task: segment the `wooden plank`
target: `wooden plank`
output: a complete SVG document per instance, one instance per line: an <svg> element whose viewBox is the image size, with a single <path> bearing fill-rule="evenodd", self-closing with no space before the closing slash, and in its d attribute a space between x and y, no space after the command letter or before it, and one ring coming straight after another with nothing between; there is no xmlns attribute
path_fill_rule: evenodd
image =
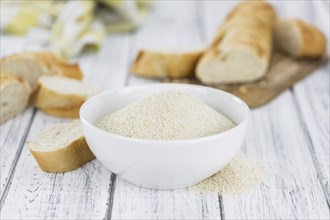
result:
<svg viewBox="0 0 330 220"><path fill-rule="evenodd" d="M270 165L263 184L252 193L242 196L223 196L222 199L224 208L225 218L233 219L329 219L329 211L324 194L323 195L322 187L317 178L317 173L313 164L313 160L309 150L310 146L305 132L301 125L301 119L298 114L292 94L289 90L280 96L268 105L262 108L252 111L252 116L246 142L243 148L243 152L249 156L263 161L266 166ZM274 2L282 15L286 15L283 6L288 2ZM292 3L297 7L296 2Z"/></svg>
<svg viewBox="0 0 330 220"><path fill-rule="evenodd" d="M10 181L11 176L16 165L16 163L20 155L29 128L31 124L31 120L33 116L33 108L29 106L26 110L2 124L0 126L0 147L1 163L0 182L1 186L0 195L0 205L3 200L4 193L6 193L8 181ZM43 48L31 42L31 38L22 38L5 36L1 36L1 57L3 57L23 50L38 49Z"/></svg>
<svg viewBox="0 0 330 220"><path fill-rule="evenodd" d="M34 219L38 218L77 219L107 218L109 212L108 208L111 201L111 173L96 160L95 160L72 172L56 174L46 173L41 171L25 145L16 166L8 193L1 209L1 219L16 218L27 218ZM127 69L127 52L129 39L125 33L124 35L114 35L107 38L104 46L98 54L88 54L81 59L81 66L83 71L86 75L85 80L89 83L102 86L105 88L111 88L124 83L126 78ZM28 136L28 140L33 140L40 131L52 125L65 121L62 119L50 116L38 111L33 121L31 129Z"/></svg>
<svg viewBox="0 0 330 220"><path fill-rule="evenodd" d="M328 65L318 70L312 75L305 80L295 86L293 90L294 97L297 102L297 108L300 115L303 120L302 124L305 129L305 134L308 139L311 153L313 161L318 173L318 177L324 191L329 207L330 207L330 182L329 178L330 172L330 164L329 159L330 152L329 123L329 92L330 85L329 78L330 66ZM315 1L296 4L290 2L283 5L284 10L286 15L300 18L316 26L325 34L327 39L329 39L330 33L329 27L330 23L330 12L324 6L321 1ZM290 10L293 5L298 9L294 11ZM328 51L330 50L330 46L328 42Z"/></svg>
<svg viewBox="0 0 330 220"><path fill-rule="evenodd" d="M1 145L0 149L1 163L1 170L0 174L1 182L0 198L2 198L4 192L9 179L15 167L18 158L25 140L27 133L31 123L31 118L33 114L33 109L34 108L30 107L22 113L4 123L0 127L0 140Z"/></svg>
<svg viewBox="0 0 330 220"><path fill-rule="evenodd" d="M165 81L180 83L188 83L209 86L229 92L241 98L248 104L251 109L265 105L283 92L291 87L300 80L312 73L315 69L319 68L329 62L329 58L325 56L319 59L305 60L307 59L299 60L283 53L277 49L275 49L272 55L268 71L265 77L255 82L232 84L223 84L219 83L209 84L204 84L194 76L183 79L170 79ZM206 18L207 24L205 24L206 30L205 32L208 39L212 39L209 33L215 34L214 31L218 28L214 23L215 18L218 13L217 9L224 5L228 10L234 6L223 2L217 2L218 6L212 2L212 4L207 4L206 10L208 10ZM308 8L304 7L302 11L306 13ZM226 17L225 12L222 16L222 20ZM273 6L278 7L275 1ZM218 22L222 24L222 21Z"/></svg>
<svg viewBox="0 0 330 220"><path fill-rule="evenodd" d="M114 34L106 38L105 44L103 49L96 54L94 53L88 54L80 59L79 63L82 68L85 75L84 80L85 81L96 86L102 87L104 89L112 89L116 87L120 87L124 85L126 81L128 70L129 57L128 57L130 50L130 34Z"/></svg>
<svg viewBox="0 0 330 220"><path fill-rule="evenodd" d="M286 92L270 104L265 107L252 111L250 126L248 130L246 142L243 147L244 154L262 161L267 168L267 173L262 185L249 194L241 196L223 196L223 201L225 213L225 218L233 219L326 219L329 215L329 210L320 184L317 178L317 173L314 167L310 153L308 143L295 107L292 93Z"/></svg>
<svg viewBox="0 0 330 220"><path fill-rule="evenodd" d="M117 177L114 203L112 217L114 219L190 219L220 219L220 212L217 200L217 195L201 195L185 190L155 190L137 187Z"/></svg>
<svg viewBox="0 0 330 220"><path fill-rule="evenodd" d="M137 187L129 183L117 176L115 187L113 210L111 218L116 219L215 219L221 219L218 196L216 194L210 195L203 195L195 194L186 190L154 190ZM180 49L180 45L189 46L200 45L204 43L201 36L200 31L204 27L199 27L199 23L201 18L197 16L199 7L204 7L195 1L174 2L168 1L157 1L154 6L154 10L148 21L136 34L133 41L132 58L133 59L139 48L146 46L149 48L154 45L158 49L160 44L165 48L167 47L172 48L176 46ZM129 85L135 85L159 82L158 81L145 79L133 76L129 76Z"/></svg>
<svg viewBox="0 0 330 220"><path fill-rule="evenodd" d="M265 77L255 82L236 84L216 84L206 85L201 82L195 77L181 79L165 80L170 82L195 84L209 86L229 92L239 97L247 103L250 108L255 108L263 106L271 101L279 95L293 86L293 85L307 76L317 69L329 62L329 57L324 57L319 59L307 60L298 60L279 51L275 50L272 55L272 56L268 72Z"/></svg>
<svg viewBox="0 0 330 220"><path fill-rule="evenodd" d="M18 219L50 218L67 219L104 218L107 208L107 200L109 196L110 180L111 173L107 170L96 160L95 160L72 172L55 174L42 172L25 144L22 155L17 164L11 186L1 211L1 218L6 219L11 218ZM40 131L55 124L65 121L45 114L39 111L34 120L27 140L33 140Z"/></svg>
<svg viewBox="0 0 330 220"><path fill-rule="evenodd" d="M132 62L140 49L144 48L160 50L162 49L167 50L175 50L180 51L180 48L186 49L191 47L194 48L204 46L203 38L200 32L201 30L199 26L201 17L197 17L200 13L197 7L203 7L200 3L193 1L179 2L161 1L159 2L155 2L152 13L149 17L148 21L140 28L134 38L132 45L131 57L130 58ZM145 83L160 82L156 81L129 75L129 84L141 83Z"/></svg>
<svg viewBox="0 0 330 220"><path fill-rule="evenodd" d="M226 210L220 210L216 195L198 196L185 191L161 191L151 190L135 187L118 178L112 216L114 218L202 218L217 219L222 215L229 219L272 218L327 218L329 214L321 188L316 179L316 174L312 167L312 161L308 154L308 146L295 111L291 94L287 92L267 107L254 111L252 115L252 123L255 128L249 130L248 139L244 148L245 153L258 159L263 158L264 163L275 162L271 171L276 175L269 175L262 186L253 193L242 197L225 197L221 200ZM107 202L111 202L109 196L111 187L110 180L105 181L104 177L110 177L109 172L104 170L98 162L94 161L70 174L45 174L38 170L35 162L25 147L19 160L9 192L1 213L1 219L12 218L103 218L112 210L107 209ZM92 83L99 84L107 88L117 87L120 82L125 82L125 77L121 78L123 72L127 73L127 57L122 59L115 59L116 55L131 46L134 47L130 55L132 57L136 51L139 44L122 43L119 35L117 40L112 38L116 44L108 48L109 53L104 51L102 57L107 57L106 61L98 62L99 57L91 55L82 59L81 64L85 73L89 74L86 79ZM38 113L35 119L36 123L29 134L32 138L44 126L56 123L57 119ZM311 110L312 114L321 113L321 117L315 117L315 120L325 120L325 109L330 109L322 105L325 97L320 100L312 101L318 106ZM145 83L154 81L145 81L139 78L131 77L129 81L130 85ZM184 21L179 27L189 22L189 16L185 14L192 8L186 7L182 11ZM312 136L313 144L318 140L318 131L329 131L329 126L325 127L314 132ZM211 8L219 14L214 15L208 14L209 18L222 16L221 9ZM304 93L313 92L317 89L311 83ZM165 10L162 15L166 24L166 18L173 8ZM319 146L329 146L324 144L327 136L323 136ZM307 129L312 129L320 124L315 123ZM143 35L138 33L139 41L143 41ZM107 61L112 67L105 70ZM320 88L330 88L322 84ZM311 116L308 108L306 116ZM107 74L98 75L99 71ZM200 30L207 29L201 25ZM173 19L173 24L176 20L176 14ZM315 95L309 98L316 99ZM110 84L111 79L114 83Z"/></svg>
<svg viewBox="0 0 330 220"><path fill-rule="evenodd" d="M297 109L303 119L303 125L306 130L306 135L309 139L310 150L315 167L317 168L319 180L323 188L329 206L330 208L330 164L329 160L330 150L330 131L329 126L330 110L329 98L330 90L330 66L328 65L318 70L312 75L294 87L293 92L294 96L297 101ZM319 27L327 37L328 40L330 35L329 24L330 26L329 17L329 11L327 11L320 2L313 2L313 4L308 6L314 8L314 13L309 13L308 21ZM323 19L327 17L329 19Z"/></svg>
<svg viewBox="0 0 330 220"><path fill-rule="evenodd" d="M330 207L330 164L329 159L330 151L329 142L330 144L329 132L330 134L329 125L329 117L330 119L329 111L330 107L329 102L329 90L330 86L329 81L329 72L330 70L329 65L317 71L306 80L304 82L297 84L294 88L294 96L297 101L297 108L304 121L303 124L306 130L305 132L306 138L310 139L309 141L310 151L314 160L314 164L318 172L318 178L323 187L326 198Z"/></svg>

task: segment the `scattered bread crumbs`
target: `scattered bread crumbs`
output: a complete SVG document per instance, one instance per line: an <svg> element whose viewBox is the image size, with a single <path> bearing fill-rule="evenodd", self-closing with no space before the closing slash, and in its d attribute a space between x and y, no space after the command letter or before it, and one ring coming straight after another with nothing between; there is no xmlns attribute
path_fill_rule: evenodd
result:
<svg viewBox="0 0 330 220"><path fill-rule="evenodd" d="M245 194L251 192L256 186L260 184L263 178L264 174L264 168L260 162L254 161L247 158L243 156L237 156L225 167L221 170L219 172L198 184L189 189L200 193L218 193L230 195L236 195Z"/></svg>
<svg viewBox="0 0 330 220"><path fill-rule="evenodd" d="M172 90L168 90L155 93L143 99L133 103L125 107L118 111L112 113L100 120L96 126L108 132L128 137L151 140L168 140L189 139L209 136L220 133L235 127L235 124L228 118L189 93Z"/></svg>

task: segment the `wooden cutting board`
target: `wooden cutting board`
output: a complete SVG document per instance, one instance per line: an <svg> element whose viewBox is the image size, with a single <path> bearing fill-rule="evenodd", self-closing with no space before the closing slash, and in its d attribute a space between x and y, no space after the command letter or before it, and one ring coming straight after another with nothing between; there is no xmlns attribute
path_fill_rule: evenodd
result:
<svg viewBox="0 0 330 220"><path fill-rule="evenodd" d="M208 85L208 86L220 89L231 93L241 98L248 104L250 108L254 108L262 106L269 102L287 89L306 76L329 61L329 57L325 56L321 58L312 60L308 59L296 59L290 56L284 54L277 50L273 52L271 62L268 73L265 77L258 81L250 83L236 84L220 84ZM166 82L195 84L204 85L199 80L194 77L193 78L179 79L166 80Z"/></svg>

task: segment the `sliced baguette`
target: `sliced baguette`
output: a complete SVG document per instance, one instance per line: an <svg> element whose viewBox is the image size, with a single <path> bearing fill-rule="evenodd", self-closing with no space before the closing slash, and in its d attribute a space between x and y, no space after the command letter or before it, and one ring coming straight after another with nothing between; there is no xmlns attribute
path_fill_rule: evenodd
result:
<svg viewBox="0 0 330 220"><path fill-rule="evenodd" d="M79 110L82 104L90 97L96 94L101 91L100 89L87 85L80 81L75 79L59 76L41 76L38 82L38 89L33 101L36 107L48 113L57 116L62 117L79 118Z"/></svg>
<svg viewBox="0 0 330 220"><path fill-rule="evenodd" d="M35 53L35 56L40 60L47 65L51 72L55 75L59 75L63 76L80 80L83 78L83 74L78 64L76 63L69 63L65 60L64 59L54 55L53 53L47 52L37 52L39 53Z"/></svg>
<svg viewBox="0 0 330 220"><path fill-rule="evenodd" d="M143 49L138 54L136 58L131 67L131 72L135 75L143 77L154 78L184 78L194 74L194 70L199 58L200 58L204 51L200 50L185 52L161 52Z"/></svg>
<svg viewBox="0 0 330 220"><path fill-rule="evenodd" d="M2 73L0 76L0 101L1 105L0 116L0 123L2 123L10 118L23 111L27 105L29 97L31 90L29 84L23 80L20 80L10 75Z"/></svg>
<svg viewBox="0 0 330 220"><path fill-rule="evenodd" d="M43 171L48 172L67 172L73 170L94 159L95 157L89 148L83 135L81 126L79 121L77 120L67 123L59 124L45 130L39 134L35 142L29 141L27 143L30 151L36 160L39 166Z"/></svg>
<svg viewBox="0 0 330 220"><path fill-rule="evenodd" d="M54 116L68 118L77 118L79 117L80 105L79 107L75 107L67 109L63 108L55 108L49 107L51 108L46 108L42 109L44 112Z"/></svg>
<svg viewBox="0 0 330 220"><path fill-rule="evenodd" d="M290 55L301 58L312 58L319 57L325 54L327 41L323 33L315 27L303 21L296 19L281 19L276 22L275 29L275 43L281 50Z"/></svg>
<svg viewBox="0 0 330 220"><path fill-rule="evenodd" d="M1 72L5 72L14 76L20 79L23 79L27 81L32 89L35 90L37 82L39 78L44 75L60 75L78 79L82 79L83 75L78 65L76 64L69 64L64 60L56 56L49 52L22 52L5 57L1 59Z"/></svg>
<svg viewBox="0 0 330 220"><path fill-rule="evenodd" d="M273 24L276 17L275 11L269 3L262 1L245 1L238 4L227 17L224 23L219 29L211 46L198 62L196 69L196 77L205 84L228 83L238 83L255 81L261 78L266 74L270 60L272 45Z"/></svg>

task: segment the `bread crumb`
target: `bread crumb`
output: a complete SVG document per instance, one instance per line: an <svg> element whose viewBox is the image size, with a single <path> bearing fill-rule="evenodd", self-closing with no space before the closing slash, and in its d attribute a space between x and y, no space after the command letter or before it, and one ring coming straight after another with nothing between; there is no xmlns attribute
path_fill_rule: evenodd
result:
<svg viewBox="0 0 330 220"><path fill-rule="evenodd" d="M227 165L221 170L217 173L207 179L196 185L189 188L190 190L201 193L217 193L229 195L239 195L249 193L253 191L255 187L261 183L265 173L265 170L263 166L260 162L251 160L243 156L237 156Z"/></svg>
<svg viewBox="0 0 330 220"><path fill-rule="evenodd" d="M189 93L169 90L156 93L141 100L133 103L116 112L112 113L100 120L97 124L98 127L108 132L128 137L152 140L174 140L204 137L220 133L236 126L232 121L222 114L193 96Z"/></svg>

